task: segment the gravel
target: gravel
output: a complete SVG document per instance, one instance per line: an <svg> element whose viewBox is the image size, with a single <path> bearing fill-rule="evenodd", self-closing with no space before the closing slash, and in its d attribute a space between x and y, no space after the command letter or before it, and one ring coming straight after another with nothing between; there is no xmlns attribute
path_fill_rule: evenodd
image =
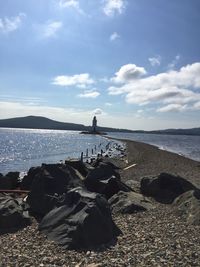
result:
<svg viewBox="0 0 200 267"><path fill-rule="evenodd" d="M187 225L181 218L176 216L170 206L164 205L159 205L156 209L152 211L145 212L128 215L114 215L113 217L116 223L124 233L119 237L117 243L113 246L101 248L99 251L84 251L80 252L64 250L52 242L47 240L46 237L40 234L37 229L37 223L35 220L32 225L16 233L2 235L0 241L0 258L1 266L24 266L77 266L146 266L200 266L200 237L199 239L200 226L195 226Z"/></svg>

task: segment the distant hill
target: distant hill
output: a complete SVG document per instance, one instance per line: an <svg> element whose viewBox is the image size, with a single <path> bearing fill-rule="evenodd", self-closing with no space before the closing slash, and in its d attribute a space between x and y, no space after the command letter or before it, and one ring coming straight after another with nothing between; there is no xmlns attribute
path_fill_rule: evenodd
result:
<svg viewBox="0 0 200 267"><path fill-rule="evenodd" d="M164 130L150 131L147 133L159 134L163 134L167 135L165 134L178 135L200 135L200 127L196 128L186 129L168 129Z"/></svg>
<svg viewBox="0 0 200 267"><path fill-rule="evenodd" d="M38 116L28 116L26 117L20 117L16 118L4 119L0 120L0 127L13 128L22 128L39 129L43 129L64 130L68 130L83 131L87 131L91 130L91 126L86 126L82 124L68 123L61 122L49 119L44 117ZM98 131L111 132L132 132L131 130L123 129L118 129L106 127L98 127Z"/></svg>
<svg viewBox="0 0 200 267"><path fill-rule="evenodd" d="M91 130L91 126L86 126L82 124L68 123L61 122L49 119L44 117L38 116L28 116L26 117L20 117L16 118L4 119L0 120L0 127L13 128L21 128L42 129L64 130L86 131L90 131ZM186 135L200 135L200 127L198 128L186 129L168 129L164 130L148 131L144 131L140 130L136 131L131 130L105 127L98 127L98 131L107 132L119 132L142 133L159 134Z"/></svg>

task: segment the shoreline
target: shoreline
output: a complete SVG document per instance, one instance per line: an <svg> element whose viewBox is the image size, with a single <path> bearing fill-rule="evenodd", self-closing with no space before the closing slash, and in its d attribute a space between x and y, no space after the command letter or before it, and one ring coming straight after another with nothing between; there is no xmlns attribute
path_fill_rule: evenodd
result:
<svg viewBox="0 0 200 267"><path fill-rule="evenodd" d="M200 156L198 159L192 158L188 156L180 151L180 152L173 150L172 150L166 146L164 147L161 143L161 145L150 143L143 141L139 140L135 140L117 137L116 137L109 136L105 138L109 138L112 139L126 142L127 141L131 141L140 143L150 145L156 147L161 150L169 152L174 153L187 158L192 160L200 162Z"/></svg>
<svg viewBox="0 0 200 267"><path fill-rule="evenodd" d="M172 152L160 149L156 146L136 141L121 139L113 138L126 144L126 152L127 154L126 159L128 162L127 167L133 164L137 164L131 168L126 170L122 170L120 174L121 174L123 181L131 180L140 181L142 177L152 175L157 175L162 172L167 172L176 175L180 176L195 184L198 187L200 187L200 162Z"/></svg>

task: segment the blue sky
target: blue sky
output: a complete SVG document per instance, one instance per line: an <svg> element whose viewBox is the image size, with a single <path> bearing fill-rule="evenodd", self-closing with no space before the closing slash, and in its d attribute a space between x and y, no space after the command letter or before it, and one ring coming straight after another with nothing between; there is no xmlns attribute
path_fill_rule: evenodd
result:
<svg viewBox="0 0 200 267"><path fill-rule="evenodd" d="M93 114L97 115L99 125L106 126L133 129L142 129L149 130L154 129L199 127L200 103L200 0L194 0L59 0L44 0L40 1L30 0L0 0L0 118L6 118L30 115L40 115L61 121L90 124Z"/></svg>

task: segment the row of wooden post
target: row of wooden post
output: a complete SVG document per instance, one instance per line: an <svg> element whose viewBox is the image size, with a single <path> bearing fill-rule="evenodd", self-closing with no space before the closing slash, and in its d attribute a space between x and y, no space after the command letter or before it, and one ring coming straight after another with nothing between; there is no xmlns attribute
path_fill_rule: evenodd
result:
<svg viewBox="0 0 200 267"><path fill-rule="evenodd" d="M97 148L95 144L94 150L93 147L91 150L93 156L95 150L96 153ZM84 157L84 153L82 151L81 154L80 160L83 162ZM88 147L86 150L86 155L85 153L86 157L87 158L88 158L89 152ZM106 146L106 150L108 150L110 145L110 141ZM98 155L102 156L104 152L102 148L101 151L100 155L99 153ZM100 143L98 147L101 147L101 143Z"/></svg>

